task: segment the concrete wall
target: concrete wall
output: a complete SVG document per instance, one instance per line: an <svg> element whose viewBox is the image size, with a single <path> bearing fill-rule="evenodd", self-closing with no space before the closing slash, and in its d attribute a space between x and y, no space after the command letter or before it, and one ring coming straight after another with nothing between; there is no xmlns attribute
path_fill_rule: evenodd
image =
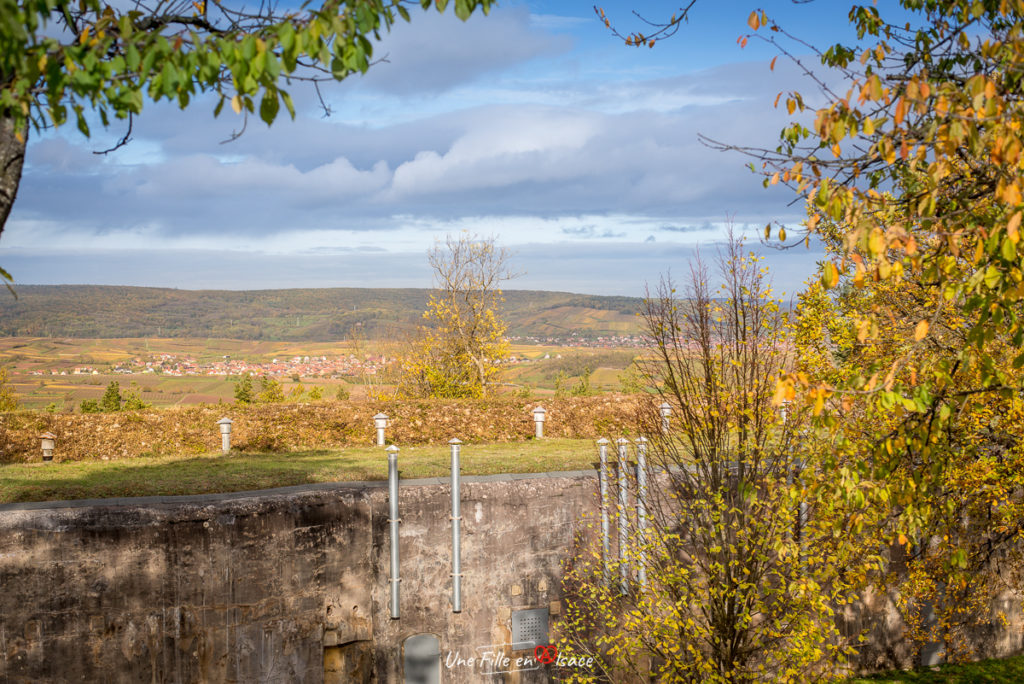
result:
<svg viewBox="0 0 1024 684"><path fill-rule="evenodd" d="M494 661L479 663L481 651L505 651L512 662L530 653L509 651L511 613L516 609L547 607L554 616L561 610L560 563L570 554L580 515L594 508L596 483L593 473L581 473L463 478L463 611L451 613L449 487L442 480L408 481L401 490L402 618L391 621L388 612L388 537L386 488L380 483L342 483L229 495L9 505L0 506L0 682L305 682L402 681L402 643L410 634L436 634L443 658L455 653L478 662L445 668L443 682L548 681L546 667L487 677Z"/></svg>
<svg viewBox="0 0 1024 684"><path fill-rule="evenodd" d="M401 619L389 619L389 539L386 483L338 483L225 495L2 505L0 509L0 684L38 682L212 682L395 683L404 681L402 645L413 634L434 634L441 653L441 681L454 683L487 681L529 684L550 681L551 668L529 663L530 650L513 651L511 625L516 610L547 608L553 622L564 608L560 582L563 561L572 555L584 513L596 514L596 476L591 472L462 478L463 574L462 613L451 612L450 490L446 480L403 481L400 504ZM867 596L862 607L840 618L848 634L871 628L856 669L882 669L913 665L918 657L889 596ZM1008 595L992 606L1009 614L1009 625L977 635L980 654L1005 656L1024 647L1024 626L1018 598Z"/></svg>

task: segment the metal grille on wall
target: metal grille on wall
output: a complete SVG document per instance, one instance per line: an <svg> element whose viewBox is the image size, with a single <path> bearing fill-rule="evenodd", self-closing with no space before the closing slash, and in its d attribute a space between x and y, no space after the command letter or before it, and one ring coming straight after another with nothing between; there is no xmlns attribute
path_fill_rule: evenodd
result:
<svg viewBox="0 0 1024 684"><path fill-rule="evenodd" d="M539 609L517 610L512 612L511 616L513 645L518 648L525 648L527 643L531 649L538 645L545 645L549 643L548 636L549 608L540 608Z"/></svg>

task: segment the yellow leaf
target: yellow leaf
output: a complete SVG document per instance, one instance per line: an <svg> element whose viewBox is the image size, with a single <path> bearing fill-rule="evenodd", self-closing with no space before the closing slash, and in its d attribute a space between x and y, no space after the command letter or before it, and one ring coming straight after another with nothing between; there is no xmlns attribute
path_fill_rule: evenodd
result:
<svg viewBox="0 0 1024 684"><path fill-rule="evenodd" d="M869 238L869 249L872 255L880 254L885 251L886 245L884 236L880 229L875 228Z"/></svg>
<svg viewBox="0 0 1024 684"><path fill-rule="evenodd" d="M929 325L927 320L922 319L915 327L914 338L915 341L919 341L925 337L928 333Z"/></svg>
<svg viewBox="0 0 1024 684"><path fill-rule="evenodd" d="M859 264L858 264L855 271L853 282L856 287L862 287L864 283L864 279L865 273L863 267Z"/></svg>
<svg viewBox="0 0 1024 684"><path fill-rule="evenodd" d="M829 262L824 265L822 275L821 277L823 285L827 288L833 287L838 281L838 270L834 263Z"/></svg>
<svg viewBox="0 0 1024 684"><path fill-rule="evenodd" d="M760 20L757 12L755 9L748 18L748 24L752 30L757 31L760 26Z"/></svg>
<svg viewBox="0 0 1024 684"><path fill-rule="evenodd" d="M774 395L772 401L772 405L777 407L782 405L785 401L794 399L795 394L795 390L791 379L780 379L777 383Z"/></svg>
<svg viewBox="0 0 1024 684"><path fill-rule="evenodd" d="M796 102L793 98L788 98L786 104L788 113L791 115L793 114L796 108Z"/></svg>
<svg viewBox="0 0 1024 684"><path fill-rule="evenodd" d="M234 95L231 100L231 105L232 109L236 114L240 114L242 110L242 103L240 95Z"/></svg>
<svg viewBox="0 0 1024 684"><path fill-rule="evenodd" d="M1007 204L1013 206L1019 205L1022 201L1022 197L1020 189L1017 183L1011 183L1003 189L1002 196L1003 201Z"/></svg>
<svg viewBox="0 0 1024 684"><path fill-rule="evenodd" d="M1020 237L1019 232L1019 228L1022 218L1022 212L1018 210L1011 218L1007 225L1007 234L1010 240L1015 244L1019 241Z"/></svg>
<svg viewBox="0 0 1024 684"><path fill-rule="evenodd" d="M898 536L898 541L900 545L907 545L908 541L908 538L902 533L901 532Z"/></svg>

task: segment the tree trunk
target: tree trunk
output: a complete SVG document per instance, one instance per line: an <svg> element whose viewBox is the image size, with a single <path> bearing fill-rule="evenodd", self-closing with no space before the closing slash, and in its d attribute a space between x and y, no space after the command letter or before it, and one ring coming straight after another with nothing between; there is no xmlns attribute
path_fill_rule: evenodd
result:
<svg viewBox="0 0 1024 684"><path fill-rule="evenodd" d="M21 132L22 136L20 142L16 135L15 124L12 118L0 114L0 234L2 234L15 200L21 177L27 141L27 128L23 128Z"/></svg>

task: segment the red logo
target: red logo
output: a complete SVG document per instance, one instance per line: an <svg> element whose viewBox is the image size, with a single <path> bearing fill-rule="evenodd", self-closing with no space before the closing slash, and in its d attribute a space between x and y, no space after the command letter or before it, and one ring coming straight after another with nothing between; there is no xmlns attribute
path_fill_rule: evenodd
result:
<svg viewBox="0 0 1024 684"><path fill-rule="evenodd" d="M535 657L540 664L550 664L556 662L558 655L558 648L554 645L539 645L535 647L534 652Z"/></svg>

